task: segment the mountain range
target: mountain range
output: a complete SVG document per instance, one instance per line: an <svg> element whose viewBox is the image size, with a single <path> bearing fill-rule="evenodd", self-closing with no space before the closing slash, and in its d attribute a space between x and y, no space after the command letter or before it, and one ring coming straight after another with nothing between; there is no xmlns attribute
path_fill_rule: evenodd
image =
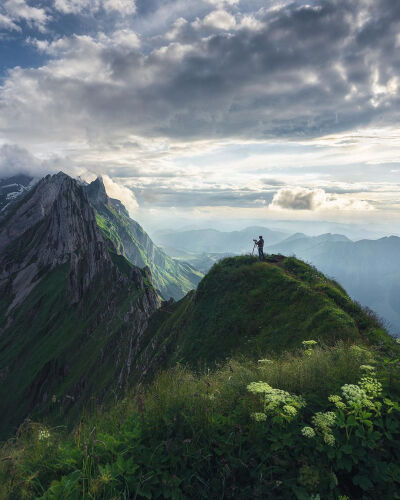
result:
<svg viewBox="0 0 400 500"><path fill-rule="evenodd" d="M139 267L148 266L151 271L154 285L162 297L166 299L180 299L189 291L196 287L203 275L189 264L172 258L155 244L141 226L136 221L132 220L123 204L118 200L108 197L102 179L98 178L90 184L82 186L87 194L89 200L96 213L96 219L105 239L118 254L126 257L130 262Z"/></svg>
<svg viewBox="0 0 400 500"><path fill-rule="evenodd" d="M47 176L36 184L0 225L0 379L0 397L8 412L1 412L0 425L3 433L36 409L40 412L55 412L53 400L54 394L76 413L91 396L102 396L111 390L122 390L131 377L137 343L146 327L149 316L159 307L159 297L152 284L149 268L140 269L109 248L97 224L96 216L82 187L74 180L63 173Z"/></svg>
<svg viewBox="0 0 400 500"><path fill-rule="evenodd" d="M192 290L179 300L162 300L160 285L177 293L190 286L193 268L167 256L129 216L121 202L107 197L101 178L87 185L60 172L17 190L0 223L0 395L0 439L6 440L0 447L0 497L5 499L156 498L316 498L321 492L324 498L397 498L400 489L399 448L400 379L397 368L400 347L370 310L353 301L343 287L336 281L296 257L270 253L262 263L255 255L230 256L220 259ZM297 233L281 243L288 250L304 251L330 245L353 244L341 235L323 235L314 240ZM397 250L393 238L386 238L388 252Z"/></svg>
<svg viewBox="0 0 400 500"><path fill-rule="evenodd" d="M42 179L15 202L0 226L0 373L1 379L0 398L9 410L0 415L0 426L5 433L29 415L54 415L61 401L65 413L73 420L92 396L101 400L122 394L126 388L162 368L180 361L192 364L217 362L239 351L255 357L268 348L277 351L295 346L311 336L324 338L327 343L343 339L355 339L366 334L357 317L363 312L353 306L343 289L294 259L279 259L266 266L258 264L255 257L227 258L214 266L212 271L201 282L197 291L192 291L177 303L169 301L156 313L160 306L159 287L181 293L200 277L190 266L174 261L155 246L139 224L131 220L122 202L108 198L101 179L85 185L60 172ZM173 282L173 272L180 276L180 281ZM291 242L300 242L303 238L291 238Z"/></svg>
<svg viewBox="0 0 400 500"><path fill-rule="evenodd" d="M155 241L173 255L177 252L182 251L199 254L204 253L225 253L238 254L247 253L251 250L253 245L252 240L262 234L265 240L272 244L276 243L287 237L288 233L286 232L272 230L265 227L256 226L252 226L239 231L224 232L213 229L203 229L180 231L176 232L172 231L158 232L154 234Z"/></svg>
<svg viewBox="0 0 400 500"><path fill-rule="evenodd" d="M0 220L5 217L12 207L17 200L29 191L35 181L33 177L21 174L6 178L0 180Z"/></svg>
<svg viewBox="0 0 400 500"><path fill-rule="evenodd" d="M352 298L376 312L385 323L390 332L396 335L400 335L400 289L398 284L400 275L400 238L396 236L385 237L373 240L365 239L354 241L342 234L327 233L316 236L312 236L297 232L289 235L283 230L272 231L265 227L254 226L241 231L223 232L213 230L171 231L155 234L155 238L173 257L189 262L203 273L207 273L214 263L227 256L252 253L252 239L260 234L264 236L265 243L264 252L272 254L292 255L305 260L336 280L346 289ZM200 250L197 254L194 249Z"/></svg>
<svg viewBox="0 0 400 500"><path fill-rule="evenodd" d="M54 412L53 395L67 406L72 406L76 415L91 395L101 398L108 393L121 393L131 380L140 378L142 372L146 372L146 361L142 356L141 365L137 367L137 353L142 351L141 339L149 318L163 299L172 296L178 299L196 286L202 275L189 265L174 260L156 247L141 226L130 218L122 202L108 198L101 178L90 184L79 182L60 172L34 183L29 178L17 177L2 183L3 188L14 194L7 198L7 210L0 223L0 348L0 396L9 409L0 416L0 427L7 430L14 422L19 422L35 409L46 414Z"/></svg>

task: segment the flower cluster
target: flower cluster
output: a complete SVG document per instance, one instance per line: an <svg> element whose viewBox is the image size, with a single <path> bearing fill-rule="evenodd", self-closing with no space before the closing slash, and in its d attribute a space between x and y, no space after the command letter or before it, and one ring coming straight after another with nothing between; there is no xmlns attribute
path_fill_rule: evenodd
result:
<svg viewBox="0 0 400 500"><path fill-rule="evenodd" d="M302 343L303 347L307 348L315 346L317 343L317 341L313 340L305 340L307 341L302 341Z"/></svg>
<svg viewBox="0 0 400 500"><path fill-rule="evenodd" d="M312 421L316 429L321 432L323 436L324 442L330 446L333 446L335 442L335 439L332 433L332 428L336 421L336 414L333 412L318 412L312 417Z"/></svg>
<svg viewBox="0 0 400 500"><path fill-rule="evenodd" d="M312 427L306 426L302 428L301 432L304 437L311 438L315 437L315 431Z"/></svg>
<svg viewBox="0 0 400 500"><path fill-rule="evenodd" d="M373 372L375 369L375 367L371 365L365 364L367 365L360 365L360 370L366 372Z"/></svg>
<svg viewBox="0 0 400 500"><path fill-rule="evenodd" d="M358 385L350 384L346 384L341 388L343 396L349 405L353 406L358 405L362 405L366 401L367 397L366 392Z"/></svg>
<svg viewBox="0 0 400 500"><path fill-rule="evenodd" d="M247 387L248 391L257 394L262 394L263 412L261 413L255 413L251 416L257 421L265 420L268 414L274 417L279 417L285 421L289 421L296 417L299 409L305 406L305 402L303 398L299 396L293 395L286 391L273 388L268 384L264 382L252 382ZM261 415L265 415L262 418Z"/></svg>
<svg viewBox="0 0 400 500"><path fill-rule="evenodd" d="M38 438L40 441L49 439L50 437L50 432L46 429L40 429L38 434Z"/></svg>
<svg viewBox="0 0 400 500"><path fill-rule="evenodd" d="M379 396L382 392L382 384L374 377L369 376L365 376L360 379L359 384L359 385L366 394L368 398L373 399Z"/></svg>
<svg viewBox="0 0 400 500"><path fill-rule="evenodd" d="M267 421L267 415L264 413L260 412L256 412L252 414L252 418L257 422Z"/></svg>
<svg viewBox="0 0 400 500"><path fill-rule="evenodd" d="M317 341L313 340L305 340L307 341L302 341L302 344L305 350L304 349L304 354L311 356L313 348L317 343Z"/></svg>
<svg viewBox="0 0 400 500"><path fill-rule="evenodd" d="M327 399L334 404L338 409L344 409L346 406L342 399L339 395L332 395Z"/></svg>

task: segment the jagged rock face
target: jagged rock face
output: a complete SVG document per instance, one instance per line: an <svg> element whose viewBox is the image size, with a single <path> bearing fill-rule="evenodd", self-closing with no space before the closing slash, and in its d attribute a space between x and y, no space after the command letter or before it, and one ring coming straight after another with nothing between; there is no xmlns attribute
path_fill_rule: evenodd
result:
<svg viewBox="0 0 400 500"><path fill-rule="evenodd" d="M84 192L77 182L63 173L52 176L48 176L41 180L31 194L5 223L0 231L0 287L11 280L12 290L15 298L10 308L20 304L38 282L42 269L53 269L69 261L71 267L70 276L70 293L72 301L77 302L97 274L111 266L111 261L91 208ZM80 267L84 272L78 272Z"/></svg>
<svg viewBox="0 0 400 500"><path fill-rule="evenodd" d="M48 176L39 182L0 226L0 350L0 400L9 411L0 415L0 435L4 435L28 415L47 414L54 410L51 401L54 395L68 414L77 414L91 397L102 400L112 394L119 394L131 380L138 380L135 371L146 370L146 359L137 367L136 358L143 348L143 337L149 318L159 306L159 298L152 285L152 278L149 269L140 269L109 249L96 222L96 217L83 187L76 181L61 173L54 176Z"/></svg>
<svg viewBox="0 0 400 500"><path fill-rule="evenodd" d="M102 179L98 178L85 188L91 203L102 220L103 225L103 233L118 253L124 256L135 265L140 267L149 266L153 277L153 284L159 291L163 298L168 299L172 296L176 300L180 299L189 291L195 288L203 275L186 263L173 259L153 243L151 239L138 222L130 218L128 212L120 201L108 197Z"/></svg>

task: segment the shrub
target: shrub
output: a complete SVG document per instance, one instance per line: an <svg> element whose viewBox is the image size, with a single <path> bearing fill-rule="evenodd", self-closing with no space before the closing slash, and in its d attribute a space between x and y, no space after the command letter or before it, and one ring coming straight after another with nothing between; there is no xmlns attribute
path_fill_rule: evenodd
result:
<svg viewBox="0 0 400 500"><path fill-rule="evenodd" d="M272 359L268 356L260 363L232 360L214 371L196 375L180 365L159 375L151 385L141 388L113 408L84 419L70 435L63 430L30 423L24 424L16 438L4 444L0 454L0 499L40 498L44 499L179 498L247 498L348 499L398 498L400 494L400 427L400 403L390 397L381 379L380 365L364 347L340 345L330 348L315 346L310 356L305 356L303 350Z"/></svg>

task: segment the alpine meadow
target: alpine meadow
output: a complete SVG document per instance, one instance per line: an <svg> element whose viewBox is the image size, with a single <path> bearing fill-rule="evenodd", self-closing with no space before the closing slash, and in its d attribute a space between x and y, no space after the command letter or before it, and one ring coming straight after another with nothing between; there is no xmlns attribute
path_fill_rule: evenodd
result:
<svg viewBox="0 0 400 500"><path fill-rule="evenodd" d="M199 500L204 499L339 500L400 500L400 66L400 3L387 0L3 0L0 11L0 500Z"/></svg>

